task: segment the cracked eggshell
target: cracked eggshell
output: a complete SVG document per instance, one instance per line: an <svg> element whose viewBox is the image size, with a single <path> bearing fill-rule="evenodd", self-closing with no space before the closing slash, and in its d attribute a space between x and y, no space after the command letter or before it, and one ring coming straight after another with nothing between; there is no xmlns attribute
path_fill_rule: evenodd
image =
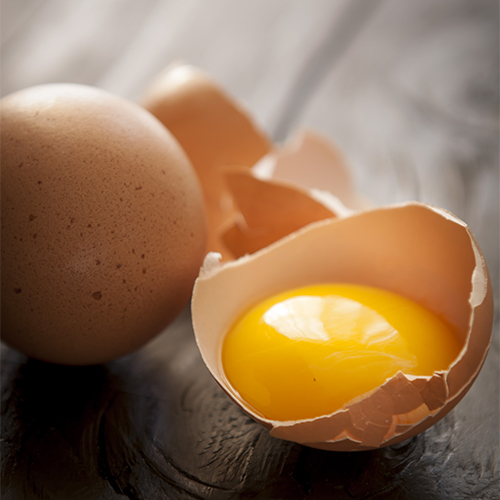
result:
<svg viewBox="0 0 500 500"><path fill-rule="evenodd" d="M234 166L249 168L272 149L271 141L263 131L259 129L243 106L222 89L208 74L193 66L176 62L165 69L146 91L139 102L154 115L172 132L188 155L199 177L203 190L208 220L208 250L220 252L226 260L233 258L219 238L220 229L234 214L231 196L224 181L221 167Z"/></svg>
<svg viewBox="0 0 500 500"><path fill-rule="evenodd" d="M314 223L253 254L221 265L217 254L209 253L195 285L192 302L193 323L197 342L204 361L213 376L235 403L269 430L273 436L321 449L341 451L367 450L400 442L428 428L448 413L464 396L476 378L484 362L490 342L493 311L492 290L484 258L471 232L463 222L448 212L425 204L415 202L358 212L344 218L330 219ZM461 331L463 346L459 355L446 372L437 372L428 377L405 376L402 372L389 379L379 388L358 397L334 413L307 420L281 422L268 420L253 411L226 380L221 361L223 337L236 319L253 304L275 293L318 282L344 282L364 284L383 288L410 298L442 316Z"/></svg>
<svg viewBox="0 0 500 500"><path fill-rule="evenodd" d="M155 117L138 105L94 88L72 84L50 84L23 90L2 99L1 155L2 167L2 337L9 344L30 356L50 362L79 365L100 363L133 351L150 339L168 324L189 301L193 284L206 251L206 224L201 190L192 166L176 140Z"/></svg>

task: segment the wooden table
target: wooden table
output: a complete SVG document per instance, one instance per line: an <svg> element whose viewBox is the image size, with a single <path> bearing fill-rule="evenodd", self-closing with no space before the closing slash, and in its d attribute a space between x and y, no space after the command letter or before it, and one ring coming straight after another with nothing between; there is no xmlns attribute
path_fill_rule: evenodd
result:
<svg viewBox="0 0 500 500"><path fill-rule="evenodd" d="M446 208L467 222L479 241L490 269L497 302L499 281L499 116L498 112L499 6L494 0L140 0L2 0L2 95L38 83L67 81L94 85L135 100L158 72L175 59L183 59L204 69L246 105L276 141L283 141L299 128L316 128L337 143L350 163L359 191L379 205L408 200L421 200ZM456 409L431 429L404 443L375 451L342 453L320 451L276 439L242 413L216 385L200 359L186 310L167 330L137 353L99 367L64 367L31 360L2 345L2 491L4 499L232 499L236 498L283 499L498 499L499 399L499 330L497 313L489 356L476 384Z"/></svg>

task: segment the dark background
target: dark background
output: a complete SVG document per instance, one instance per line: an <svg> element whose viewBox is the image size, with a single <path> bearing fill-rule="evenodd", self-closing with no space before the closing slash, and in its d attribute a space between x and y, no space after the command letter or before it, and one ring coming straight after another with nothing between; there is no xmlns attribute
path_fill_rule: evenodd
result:
<svg viewBox="0 0 500 500"><path fill-rule="evenodd" d="M467 222L478 239L491 272L498 312L499 282L499 107L498 103L499 35L499 3L491 0L129 0L1 0L1 94L36 84L60 81L78 82L97 86L135 100L160 70L178 57L203 68L246 105L275 140L281 141L301 127L318 129L338 144L350 163L359 189L377 205L417 199L448 209ZM2 345L2 499L164 499L288 499L498 499L499 399L499 330L497 313L491 349L480 377L462 402L436 426L400 445L368 452L338 453L315 450L275 439L233 405L208 374L198 354L187 309L167 330L137 353L99 367L62 367L34 361Z"/></svg>

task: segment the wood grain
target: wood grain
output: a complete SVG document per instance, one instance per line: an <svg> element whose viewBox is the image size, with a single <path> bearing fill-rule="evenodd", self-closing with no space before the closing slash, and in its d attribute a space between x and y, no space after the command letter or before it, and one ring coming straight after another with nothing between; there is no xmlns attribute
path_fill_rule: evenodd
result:
<svg viewBox="0 0 500 500"><path fill-rule="evenodd" d="M350 163L360 191L378 205L417 199L449 209L469 224L481 245L491 272L497 307L492 346L487 361L473 388L453 412L431 429L400 445L370 452L328 453L275 439L236 408L209 375L196 349L187 309L170 327L139 352L103 366L76 368L51 365L28 359L2 344L2 494L5 499L172 499L430 499L498 499L499 399L499 326L498 322L499 274L499 5L491 0L272 0L239 1L227 0L1 0L1 95L38 83L69 81L94 85L131 99L137 99L155 75L174 59L183 59L203 68L246 105L275 140L283 141L301 127L314 127L338 144Z"/></svg>

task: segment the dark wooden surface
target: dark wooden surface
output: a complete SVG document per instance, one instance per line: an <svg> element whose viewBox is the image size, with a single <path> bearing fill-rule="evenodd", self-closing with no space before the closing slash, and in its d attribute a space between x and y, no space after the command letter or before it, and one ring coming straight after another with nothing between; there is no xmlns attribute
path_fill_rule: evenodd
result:
<svg viewBox="0 0 500 500"><path fill-rule="evenodd" d="M154 76L173 59L182 58L210 72L225 88L246 103L263 127L278 141L302 127L316 128L337 142L351 164L359 190L379 205L416 198L449 209L468 223L482 247L491 273L498 312L499 262L498 74L499 48L499 4L490 0L209 0L1 0L2 95L30 85L55 81L70 81L94 85L135 100ZM165 332L138 352L103 366L77 368L52 365L29 359L2 345L2 499L222 499L245 498L274 499L498 499L499 399L499 330L497 313L490 352L479 378L463 401L439 424L407 442L381 450L353 453L325 452L274 439L233 405L211 378L198 355L187 309Z"/></svg>

